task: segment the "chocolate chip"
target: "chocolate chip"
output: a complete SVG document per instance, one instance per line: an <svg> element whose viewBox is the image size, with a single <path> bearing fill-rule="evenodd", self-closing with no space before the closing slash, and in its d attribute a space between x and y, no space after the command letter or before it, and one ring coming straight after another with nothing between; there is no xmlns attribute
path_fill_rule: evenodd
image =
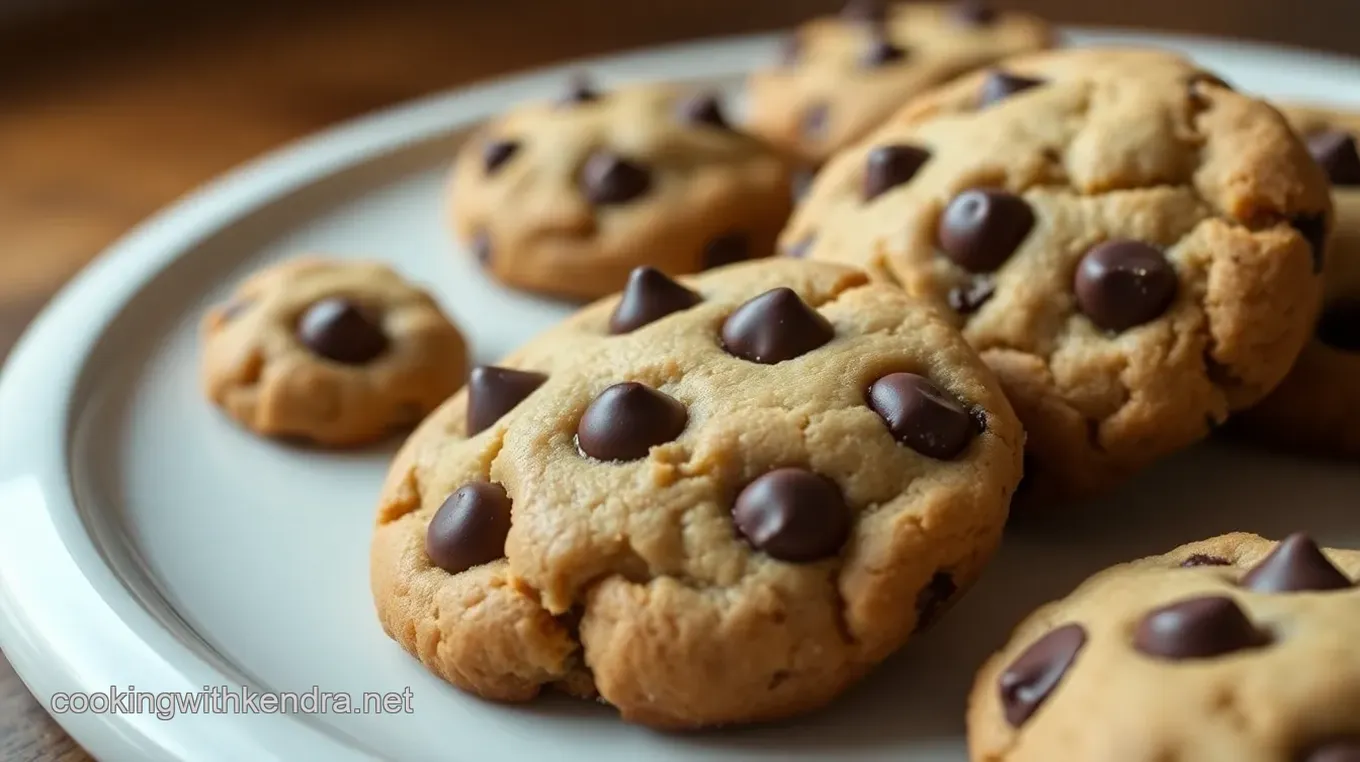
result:
<svg viewBox="0 0 1360 762"><path fill-rule="evenodd" d="M1156 609L1143 618L1134 633L1134 647L1145 655L1174 660L1209 658L1266 645L1270 638L1254 626L1232 597L1210 596L1190 599Z"/></svg>
<svg viewBox="0 0 1360 762"><path fill-rule="evenodd" d="M996 20L999 13L984 0L957 0L952 7L952 17L960 23L966 26L980 27L992 25Z"/></svg>
<svg viewBox="0 0 1360 762"><path fill-rule="evenodd" d="M774 364L795 358L826 344L834 337L835 331L828 320L810 307L792 290L785 286L766 292L741 305L724 322L721 333L723 347L730 354L757 363Z"/></svg>
<svg viewBox="0 0 1360 762"><path fill-rule="evenodd" d="M892 144L874 147L867 156L863 189L864 201L870 201L890 189L909 182L930 158L930 152L916 146L901 144Z"/></svg>
<svg viewBox="0 0 1360 762"><path fill-rule="evenodd" d="M493 174L513 156L518 150L520 145L517 141L504 139L495 139L484 144L482 154L484 169L487 175Z"/></svg>
<svg viewBox="0 0 1360 762"><path fill-rule="evenodd" d="M824 138L829 124L829 106L825 103L816 103L807 107L800 121L800 130L804 137L811 140L820 140Z"/></svg>
<svg viewBox="0 0 1360 762"><path fill-rule="evenodd" d="M1295 533L1279 543L1267 556L1246 574L1242 580L1242 586L1255 592L1272 593L1327 591L1353 588L1353 583L1325 555L1314 540L1305 534Z"/></svg>
<svg viewBox="0 0 1360 762"><path fill-rule="evenodd" d="M545 374L493 366L477 366L471 370L467 384L467 436L472 436L490 427L544 383L548 378Z"/></svg>
<svg viewBox="0 0 1360 762"><path fill-rule="evenodd" d="M850 535L851 513L838 486L826 477L801 468L782 468L768 472L747 485L739 495L733 509L734 520L738 530L754 547L779 560L797 563L810 562L834 556Z"/></svg>
<svg viewBox="0 0 1360 762"><path fill-rule="evenodd" d="M702 256L702 269L710 269L744 261L749 258L749 240L747 234L736 232L723 235L710 240L705 246Z"/></svg>
<svg viewBox="0 0 1360 762"><path fill-rule="evenodd" d="M489 233L484 229L476 232L469 243L471 249L474 256L482 267L488 266L491 262L493 249Z"/></svg>
<svg viewBox="0 0 1360 762"><path fill-rule="evenodd" d="M1020 727L1034 714L1058 686L1087 642L1087 633L1081 625L1073 623L1064 625L1048 633L1031 645L1005 669L999 679L999 692L1006 721L1013 727Z"/></svg>
<svg viewBox="0 0 1360 762"><path fill-rule="evenodd" d="M1024 198L1003 191L990 189L972 189L960 193L949 203L941 217L937 237L939 246L950 259L968 271L976 273L994 271L1009 259L1027 237L1035 224L1035 215Z"/></svg>
<svg viewBox="0 0 1360 762"><path fill-rule="evenodd" d="M1314 749L1301 759L1301 762L1360 762L1360 737L1347 740L1340 740L1327 743Z"/></svg>
<svg viewBox="0 0 1360 762"><path fill-rule="evenodd" d="M1020 92L1045 84L1045 80L1026 77L1009 73L1001 70L992 70L984 82L979 97L979 108L985 108Z"/></svg>
<svg viewBox="0 0 1360 762"><path fill-rule="evenodd" d="M926 456L949 461L959 455L972 439L977 430L972 416L956 399L922 376L901 371L884 376L873 383L868 392L868 406L883 419L893 437L899 442Z"/></svg>
<svg viewBox="0 0 1360 762"><path fill-rule="evenodd" d="M591 155L584 164L581 175L581 184L586 197L593 203L599 205L624 204L647 193L651 185L650 173L644 166L608 152L601 151Z"/></svg>
<svg viewBox="0 0 1360 762"><path fill-rule="evenodd" d="M466 570L504 557L504 545L511 523L511 502L502 486L484 481L476 481L464 485L450 495L438 509L427 528L426 541L426 554L433 563L451 574L456 574Z"/></svg>
<svg viewBox="0 0 1360 762"><path fill-rule="evenodd" d="M935 573L927 584L917 595L915 604L918 615L916 631L921 631L933 625L948 603L958 591L958 587L952 576L946 572L940 571Z"/></svg>
<svg viewBox="0 0 1360 762"><path fill-rule="evenodd" d="M699 295L676 282L654 267L642 266L632 271L618 303L610 317L609 327L611 335L625 334L670 314L690 308L702 300Z"/></svg>
<svg viewBox="0 0 1360 762"><path fill-rule="evenodd" d="M983 277L976 277L966 285L952 288L947 295L947 301L951 308L962 315L972 314L982 307L995 293L995 284L991 279Z"/></svg>
<svg viewBox="0 0 1360 762"><path fill-rule="evenodd" d="M1159 249L1138 241L1121 240L1100 244L1088 251L1078 266L1074 281L1074 287L1078 308L1096 325L1106 330L1117 332L1154 320L1165 312L1175 299L1178 289L1178 279L1175 269Z"/></svg>
<svg viewBox="0 0 1360 762"><path fill-rule="evenodd" d="M800 259L805 258L815 242L816 238L815 234L809 234L786 246L783 253L787 257L795 259Z"/></svg>
<svg viewBox="0 0 1360 762"><path fill-rule="evenodd" d="M880 24L887 19L887 6L882 0L848 0L840 12L842 18L850 21L874 24Z"/></svg>
<svg viewBox="0 0 1360 762"><path fill-rule="evenodd" d="M600 461L630 461L645 457L652 446L675 440L685 428L688 418L685 406L671 397L638 382L625 382L609 387L599 394L586 409L577 427L577 443L583 453Z"/></svg>
<svg viewBox="0 0 1360 762"><path fill-rule="evenodd" d="M860 59L860 63L863 67L871 69L880 67L902 59L906 57L906 51L892 42L881 29L876 29Z"/></svg>
<svg viewBox="0 0 1360 762"><path fill-rule="evenodd" d="M1360 185L1360 157L1354 136L1346 132L1338 130L1329 130L1309 136L1306 140L1307 148L1315 160L1323 169L1334 186L1353 186Z"/></svg>
<svg viewBox="0 0 1360 762"><path fill-rule="evenodd" d="M691 95L680 102L678 109L678 114L682 122L689 124L704 125L725 129L731 128L724 114L720 100L716 94L708 92L702 92Z"/></svg>
<svg viewBox="0 0 1360 762"><path fill-rule="evenodd" d="M1348 352L1360 352L1360 298L1337 300L1327 305L1317 326L1316 333L1319 340L1326 345L1335 349Z"/></svg>
<svg viewBox="0 0 1360 762"><path fill-rule="evenodd" d="M1230 566L1231 562L1225 558L1204 554L1193 554L1184 560L1180 565L1183 568L1190 568L1206 566Z"/></svg>
<svg viewBox="0 0 1360 762"><path fill-rule="evenodd" d="M382 354L388 348L388 339L377 318L355 302L341 297L329 297L313 303L301 316L297 330L298 339L317 355L343 364L358 365L367 363Z"/></svg>
<svg viewBox="0 0 1360 762"><path fill-rule="evenodd" d="M1291 222L1291 226L1301 234L1309 244L1312 255L1314 273L1321 273L1324 269L1326 249L1328 234L1326 214L1298 215Z"/></svg>
<svg viewBox="0 0 1360 762"><path fill-rule="evenodd" d="M588 75L579 72L574 74L569 78L565 92L557 103L562 106L571 106L597 101L601 96Z"/></svg>

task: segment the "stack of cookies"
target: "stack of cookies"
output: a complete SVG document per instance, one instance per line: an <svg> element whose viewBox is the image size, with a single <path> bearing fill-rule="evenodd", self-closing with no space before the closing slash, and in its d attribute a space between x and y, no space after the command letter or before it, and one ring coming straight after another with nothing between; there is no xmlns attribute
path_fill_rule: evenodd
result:
<svg viewBox="0 0 1360 762"><path fill-rule="evenodd" d="M790 38L779 64L750 76L748 123L735 125L714 93L663 83L604 91L580 77L553 101L528 105L485 126L457 156L449 202L453 229L489 275L507 286L570 299L602 298L501 360L463 375L463 340L423 293L378 266L305 261L260 274L207 319L206 384L213 399L252 429L335 444L363 441L428 414L391 464L372 542L372 591L384 630L437 676L486 699L525 702L547 688L609 703L627 720L674 730L779 719L822 707L947 611L981 574L1012 514L1101 509L1099 498L1157 460L1196 444L1222 427L1297 451L1360 460L1360 191L1359 117L1265 104L1177 54L1145 49L1050 49L1054 35L1043 21L965 0L951 5L853 3L838 17L812 21ZM1101 572L1066 599L1035 612L978 675L967 718L974 760L1360 761L1360 653L1352 631L1360 611L1360 552L1324 549L1302 532L1278 542L1237 533Z"/></svg>

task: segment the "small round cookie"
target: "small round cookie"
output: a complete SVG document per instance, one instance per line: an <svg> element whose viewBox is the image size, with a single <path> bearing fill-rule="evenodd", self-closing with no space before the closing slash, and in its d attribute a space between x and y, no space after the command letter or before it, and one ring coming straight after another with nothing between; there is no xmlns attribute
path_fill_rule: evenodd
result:
<svg viewBox="0 0 1360 762"><path fill-rule="evenodd" d="M1348 113L1296 106L1284 112L1304 138L1311 152L1331 180L1337 219L1324 273L1325 291L1323 311L1312 339L1283 383L1265 401L1242 416L1243 430L1266 443L1300 452L1360 461L1360 158L1355 141L1360 137L1360 113Z"/></svg>
<svg viewBox="0 0 1360 762"><path fill-rule="evenodd" d="M819 18L802 25L786 43L782 64L754 72L747 81L751 101L749 125L753 131L815 165L877 127L910 97L964 73L1012 55L1049 48L1054 35L1047 23L1026 14L995 11L982 0L961 0L952 4L850 1L838 17Z"/></svg>
<svg viewBox="0 0 1360 762"><path fill-rule="evenodd" d="M789 162L769 145L731 126L715 94L653 83L601 93L580 79L557 102L526 105L490 123L462 146L453 171L451 194L452 217L456 230L490 274L509 286L571 298L593 298L620 290L633 267L649 265L674 276L770 254L791 207Z"/></svg>
<svg viewBox="0 0 1360 762"><path fill-rule="evenodd" d="M248 429L262 435L304 439L325 446L351 446L379 439L396 429L414 424L455 392L464 379L466 364L464 339L428 294L413 286L383 263L305 257L292 260L259 271L243 282L227 303L211 308L202 321L202 383L208 398Z"/></svg>
<svg viewBox="0 0 1360 762"><path fill-rule="evenodd" d="M1056 760L1118 760L1122 762L1354 762L1360 759L1360 650L1355 643L1360 624L1360 551L1323 550L1303 533L1278 543L1240 532L1184 546L1167 554L1115 567L1092 577L1067 598L1040 609L1020 625L1010 642L980 670L970 700L967 729L973 762L1052 762Z"/></svg>
<svg viewBox="0 0 1360 762"><path fill-rule="evenodd" d="M855 264L918 295L946 304L965 335L999 376L1029 435L1024 505L1054 503L1107 489L1149 463L1201 439L1233 413L1260 400L1282 380L1310 334L1322 292L1319 267L1333 216L1325 177L1281 116L1270 106L1231 91L1212 75L1170 52L1128 49L1069 49L1009 60L1002 69L970 75L912 102L862 144L840 154L823 170L780 240L787 254Z"/></svg>
<svg viewBox="0 0 1360 762"><path fill-rule="evenodd" d="M624 293L598 302L496 366L474 369L468 386L422 424L395 459L382 495L372 547L372 589L384 630L433 672L463 689L496 700L526 701L547 685L604 699L631 721L667 728L691 728L785 717L821 706L887 656L968 588L999 541L1008 503L1020 476L1023 433L992 375L936 309L841 265L783 260L737 265L677 282L648 267L634 272Z"/></svg>

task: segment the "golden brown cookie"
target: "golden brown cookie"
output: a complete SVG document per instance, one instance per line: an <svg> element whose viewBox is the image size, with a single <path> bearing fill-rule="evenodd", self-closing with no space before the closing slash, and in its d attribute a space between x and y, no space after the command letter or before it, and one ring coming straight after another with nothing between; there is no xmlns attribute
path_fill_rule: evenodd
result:
<svg viewBox="0 0 1360 762"><path fill-rule="evenodd" d="M593 298L619 290L634 266L649 265L675 276L773 253L773 243L791 208L789 162L769 145L730 126L715 94L662 84L649 84L602 92L579 80L559 102L528 104L490 123L462 147L454 168L450 200L454 227L493 277L516 288L575 298Z"/></svg>
<svg viewBox="0 0 1360 762"><path fill-rule="evenodd" d="M329 446L361 445L419 421L460 386L466 367L464 339L429 296L383 264L304 257L270 267L245 280L227 303L212 308L202 322L202 381L207 397L245 427L261 435L298 438Z"/></svg>
<svg viewBox="0 0 1360 762"><path fill-rule="evenodd" d="M628 720L659 727L686 728L773 719L820 707L877 664L970 586L997 544L1020 470L1023 433L992 375L936 309L842 266L785 260L737 265L677 282L650 268L636 271L623 295L599 301L496 366L474 369L468 386L424 422L395 459L383 491L372 548L372 588L385 631L437 675L477 695L504 701L526 701L548 685L603 698Z"/></svg>
<svg viewBox="0 0 1360 762"><path fill-rule="evenodd" d="M1323 550L1302 533L1277 543L1249 534L1232 534L1178 548L1169 554L1118 566L1098 574L1065 599L1040 609L1019 627L1008 645L981 669L969 703L969 745L973 762L1052 762L1056 760L1117 760L1124 762L1349 762L1360 759L1360 650L1354 641L1360 624L1360 551Z"/></svg>
<svg viewBox="0 0 1360 762"><path fill-rule="evenodd" d="M840 154L824 169L781 238L788 254L855 264L918 295L948 306L955 322L1000 377L1027 430L1029 445L1025 505L1053 502L1106 489L1158 458L1198 441L1230 415L1257 402L1280 382L1312 332L1322 289L1318 271L1333 216L1325 177L1281 116L1270 106L1227 89L1212 75L1170 52L1073 48L1011 60L1002 69L969 76L914 101L865 142Z"/></svg>
<svg viewBox="0 0 1360 762"><path fill-rule="evenodd" d="M756 132L815 165L860 138L887 119L907 99L945 81L1008 56L1039 50L1050 46L1054 34L1046 23L1028 14L995 11L979 0L939 3L868 2L851 0L839 17L818 18L799 27L785 45L783 63L751 74L748 84L751 102L749 125Z"/></svg>

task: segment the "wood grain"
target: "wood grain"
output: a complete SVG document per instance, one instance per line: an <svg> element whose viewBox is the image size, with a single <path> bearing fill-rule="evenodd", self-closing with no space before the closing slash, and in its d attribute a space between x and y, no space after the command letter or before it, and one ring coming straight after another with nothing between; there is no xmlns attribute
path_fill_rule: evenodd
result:
<svg viewBox="0 0 1360 762"><path fill-rule="evenodd" d="M117 236L175 198L235 164L334 122L404 100L493 75L598 53L688 38L779 28L838 3L819 0L481 0L338 2L211 3L107 3L92 10L67 10L33 17L21 28L0 31L0 356L8 352L22 328L60 285ZM1032 0L1026 6L1061 20L1156 26L1275 39L1345 51L1360 47L1353 30L1360 19L1360 4L1349 0L1278 2L1274 0L1143 0L1137 3L1098 3L1085 0ZM0 660L0 759L17 762L90 759L43 713L6 662Z"/></svg>

